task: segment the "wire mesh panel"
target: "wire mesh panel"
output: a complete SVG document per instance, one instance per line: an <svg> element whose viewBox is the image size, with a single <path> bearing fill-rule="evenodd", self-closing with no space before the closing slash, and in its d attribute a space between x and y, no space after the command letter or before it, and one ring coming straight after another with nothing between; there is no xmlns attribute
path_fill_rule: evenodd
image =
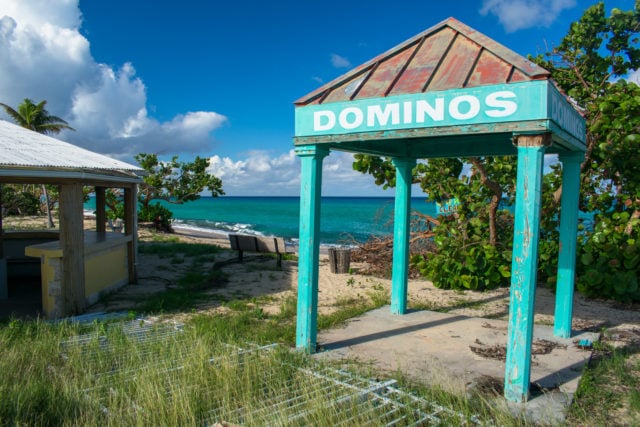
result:
<svg viewBox="0 0 640 427"><path fill-rule="evenodd" d="M100 413L106 423L126 423L278 426L337 425L372 425L397 426L477 423L474 419L402 390L394 380L377 381L365 378L348 371L322 365L300 354L274 344L262 346L253 344L237 345L201 343L179 324L159 324L140 319L130 322L113 324L59 343L63 359L77 366L81 365L86 375L78 380L88 405Z"/></svg>

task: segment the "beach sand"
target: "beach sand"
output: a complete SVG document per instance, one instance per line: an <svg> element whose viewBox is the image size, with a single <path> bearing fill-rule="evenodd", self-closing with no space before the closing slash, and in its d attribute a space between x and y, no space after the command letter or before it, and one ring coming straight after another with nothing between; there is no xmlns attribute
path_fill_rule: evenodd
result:
<svg viewBox="0 0 640 427"><path fill-rule="evenodd" d="M284 260L282 270L277 269L273 257L247 254L243 263L237 262L237 254L229 249L229 242L226 235L176 226L173 233L157 233L148 227L141 225L138 231L140 243L158 240L177 239L182 242L211 244L223 249L216 257L216 263L223 264L220 268L229 279L223 287L212 288L208 291L225 299L250 298L267 313L276 313L284 303L296 299L298 268L297 261ZM484 317L496 319L508 319L509 303L509 288L501 288L482 292L445 290L436 288L430 281L422 279L410 279L408 285L408 306L424 309L445 310L449 313L475 317ZM320 314L328 314L351 302L366 299L386 297L390 292L391 280L359 274L365 265L352 262L350 274L331 274L326 247L322 247L319 267L319 284L318 309ZM148 296L171 288L192 264L188 260L168 267L166 258L141 252L138 259L138 283L126 286L88 309L92 312L101 311L137 310ZM640 309L637 305L626 305L609 301L587 299L576 292L574 299L573 330L599 330L604 327L629 329L640 328ZM539 286L536 290L535 322L548 325L553 324L555 296L551 290ZM3 229L40 227L45 224L42 218L24 218L10 217L4 219ZM195 312L218 312L226 310L216 297L197 305ZM85 229L95 229L95 219L88 215L84 221ZM296 253L297 247L287 247L288 251Z"/></svg>
<svg viewBox="0 0 640 427"><path fill-rule="evenodd" d="M211 290L211 292L228 298L253 298L266 313L276 313L287 299L296 298L298 265L296 261L284 261L282 270L277 269L273 258L257 255L246 255L243 263L232 261L238 257L234 251L225 250L215 259L220 262L230 261L220 269L229 277L225 287ZM501 288L482 292L445 290L436 288L430 281L423 279L410 279L408 286L408 306L426 309L446 309L448 313L508 320L509 302L509 288ZM351 302L364 299L379 298L390 294L391 280L359 274L364 265L352 262L350 274L331 273L325 247L320 256L318 310L322 314L328 314ZM599 330L604 327L640 328L640 311L638 307L608 301L590 300L577 293L574 299L573 330ZM141 254L139 261L139 285L131 285L127 288L144 287L150 291L164 289L172 273L168 271L162 281L155 281L145 277L156 277L159 265L166 264L166 260L153 255ZM228 237L219 234L202 232L176 227L174 233L166 236L176 237L183 242L213 244L222 248L229 248ZM549 325L553 323L555 296L551 290L539 286L536 291L535 322ZM196 311L204 312L225 310L220 303L207 302L197 307ZM152 240L154 232L140 228L140 241ZM287 248L295 253L296 248ZM182 273L176 271L176 278ZM99 308L113 309L107 306Z"/></svg>

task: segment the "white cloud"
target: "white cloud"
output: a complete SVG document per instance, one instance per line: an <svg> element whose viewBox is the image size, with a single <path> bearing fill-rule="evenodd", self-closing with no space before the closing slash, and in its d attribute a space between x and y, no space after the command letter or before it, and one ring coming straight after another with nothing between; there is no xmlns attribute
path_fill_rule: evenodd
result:
<svg viewBox="0 0 640 427"><path fill-rule="evenodd" d="M629 74L626 78L629 82L633 82L639 85L640 85L640 70L636 70L629 73Z"/></svg>
<svg viewBox="0 0 640 427"><path fill-rule="evenodd" d="M352 67L352 65L350 61L346 58L337 54L333 53L332 55L331 53L331 61L332 65L336 68L348 68Z"/></svg>
<svg viewBox="0 0 640 427"><path fill-rule="evenodd" d="M227 157L223 158L217 155L210 158L209 172L222 179L224 192L232 196L255 195L271 196L275 195L288 196L298 195L300 191L300 161L293 149L287 152L273 157L266 151L256 151L248 153L248 158L241 160L233 160ZM375 185L373 177L352 170L353 154L335 151L323 160L323 182L322 195L327 196L390 196L394 194L392 190L386 191Z"/></svg>
<svg viewBox="0 0 640 427"><path fill-rule="evenodd" d="M278 195L296 195L299 191L299 176L300 164L293 150L271 158L269 152L257 150L249 153L247 158L243 160L233 160L227 157L223 158L217 155L210 158L209 172L222 179L224 191L229 195L263 195L267 196Z"/></svg>
<svg viewBox="0 0 640 427"><path fill-rule="evenodd" d="M484 0L479 13L484 16L490 14L497 16L500 22L504 27L506 32L509 33L528 28L535 27L547 27L552 24L563 10L572 8L576 6L576 0Z"/></svg>
<svg viewBox="0 0 640 427"><path fill-rule="evenodd" d="M212 132L227 122L226 117L216 112L200 111L181 114L166 122L161 122L148 115L146 88L141 77L137 76L133 64L127 63L115 68L96 61L91 55L89 42L79 31L82 21L79 0L2 0L0 14L0 102L17 107L25 97L35 101L46 100L49 112L67 120L77 132L64 132L63 139L89 149L131 161L134 154L141 152L171 154L187 152L196 153L205 151L213 142Z"/></svg>
<svg viewBox="0 0 640 427"><path fill-rule="evenodd" d="M21 0L4 0L0 12L1 14L13 17L18 21L24 23L24 25L31 25L35 28L49 24L65 28L76 28L80 26L81 22L81 14L77 6L77 0L31 0L27 1Z"/></svg>

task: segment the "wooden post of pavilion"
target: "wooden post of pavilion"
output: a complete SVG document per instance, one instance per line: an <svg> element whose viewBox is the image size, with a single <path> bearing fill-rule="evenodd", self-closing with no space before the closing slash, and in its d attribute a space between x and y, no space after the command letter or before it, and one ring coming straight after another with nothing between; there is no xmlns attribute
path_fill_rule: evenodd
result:
<svg viewBox="0 0 640 427"><path fill-rule="evenodd" d="M396 314L405 314L407 298L410 230L411 192L412 178L412 170L416 163L416 159L398 158L391 160L396 168L396 186L394 220L393 259L392 274L391 313Z"/></svg>
<svg viewBox="0 0 640 427"><path fill-rule="evenodd" d="M58 315L64 316L76 314L83 310L85 303L85 263L83 217L83 186L77 182L72 184L61 184L60 189L59 218L60 230L60 243L64 255L62 261L62 306Z"/></svg>
<svg viewBox="0 0 640 427"><path fill-rule="evenodd" d="M310 353L315 352L317 336L317 309L319 262L319 243L322 167L323 158L329 154L328 150L315 146L296 147L296 153L301 159L301 181L300 204L298 293L296 339L296 347Z"/></svg>
<svg viewBox="0 0 640 427"><path fill-rule="evenodd" d="M584 153L580 152L561 154L559 158L563 166L562 184L563 188L561 202L559 249L554 325L554 335L563 338L570 338L571 334L576 257L578 213L580 186L580 166L584 158Z"/></svg>
<svg viewBox="0 0 640 427"><path fill-rule="evenodd" d="M505 397L509 400L522 402L527 400L529 395L531 357L531 348L533 333L535 293L537 274L537 263L544 151L550 140L550 134L541 135L521 135L515 137L518 153L514 235L511 276L510 303L505 381Z"/></svg>
<svg viewBox="0 0 640 427"><path fill-rule="evenodd" d="M129 283L137 283L137 273L136 269L137 265L137 188L135 184L129 187L125 187L124 192L125 215L124 222L124 228L125 234L132 237L127 246L127 251L129 275Z"/></svg>
<svg viewBox="0 0 640 427"><path fill-rule="evenodd" d="M4 256L4 238L3 221L2 210L3 202L2 198L3 194L3 186L4 185L0 184L0 300L7 299L8 297L8 281L7 262Z"/></svg>

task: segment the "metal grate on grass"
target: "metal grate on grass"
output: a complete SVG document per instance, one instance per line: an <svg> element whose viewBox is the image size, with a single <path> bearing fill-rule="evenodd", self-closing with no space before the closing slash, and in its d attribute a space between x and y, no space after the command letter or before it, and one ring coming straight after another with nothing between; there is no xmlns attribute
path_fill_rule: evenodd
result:
<svg viewBox="0 0 640 427"><path fill-rule="evenodd" d="M272 426L282 425L293 426L322 425L340 426L367 425L398 426L465 424L480 424L474 416L469 419L462 414L397 388L397 380L376 381L366 378L351 372L315 363L307 367L296 366L285 363L292 373L291 377L277 388L264 386L278 382L269 376L280 376L276 373L266 371L262 379L265 393L249 403L239 402L212 410L206 421L206 425L249 425ZM245 354L241 364L252 364L261 357L260 350Z"/></svg>
<svg viewBox="0 0 640 427"><path fill-rule="evenodd" d="M248 344L242 346L225 344L198 347L197 340L179 324L158 324L140 319L124 323L115 323L98 332L78 336L60 343L63 358L78 367L86 374L80 387L88 403L100 411L106 422L124 423L135 422L216 425L296 426L319 425L380 425L393 426L463 424L478 424L476 419L402 390L395 380L380 381L368 379L354 373L324 365L274 344L263 346Z"/></svg>

